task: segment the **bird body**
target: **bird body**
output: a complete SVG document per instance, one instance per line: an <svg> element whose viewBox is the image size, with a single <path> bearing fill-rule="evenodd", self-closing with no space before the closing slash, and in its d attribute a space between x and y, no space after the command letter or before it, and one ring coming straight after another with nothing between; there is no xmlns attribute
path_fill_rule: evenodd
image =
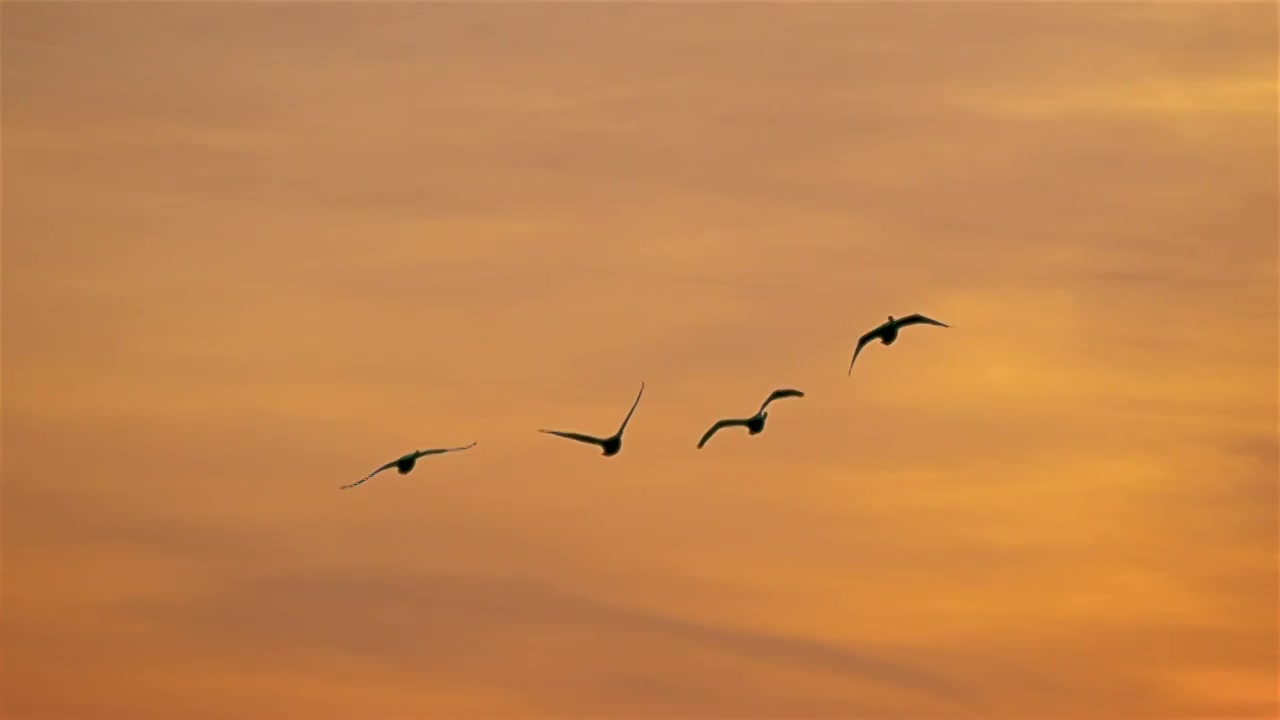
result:
<svg viewBox="0 0 1280 720"><path fill-rule="evenodd" d="M465 450L473 447L478 443L474 442L466 446L460 447L422 450L418 450L407 454L394 461L385 464L374 471L359 481L339 487L342 489L350 489L362 484L383 471L394 467L400 475L406 475L413 470L418 459L425 456Z"/></svg>
<svg viewBox="0 0 1280 720"><path fill-rule="evenodd" d="M850 363L848 374L850 374L857 357L865 346L875 340L879 340L885 346L892 345L898 338L901 328L918 324L928 324L943 327L950 327L950 326L917 313L906 317L897 319L890 315L887 321L876 328L864 334L859 340Z"/></svg>
<svg viewBox="0 0 1280 720"><path fill-rule="evenodd" d="M882 344L887 346L893 344L899 336L899 325L892 323L892 316L890 316L890 321L885 325L879 335Z"/></svg>
<svg viewBox="0 0 1280 720"><path fill-rule="evenodd" d="M748 418L732 419L723 419L717 422L705 432L697 445L698 449L702 448L716 432L725 427L741 426L746 428L749 435L757 435L763 431L768 417L767 406L774 400L786 397L804 397L804 393L798 390L790 389L780 389L774 391L764 402L755 415Z"/></svg>
<svg viewBox="0 0 1280 720"><path fill-rule="evenodd" d="M409 473L415 466L416 461L418 457L416 450L414 453L407 454L396 461L395 466L399 474L404 475Z"/></svg>
<svg viewBox="0 0 1280 720"><path fill-rule="evenodd" d="M602 456L609 457L616 455L621 451L623 434L639 402L644 390L644 385L642 381L640 390L633 404L615 434L605 439L579 433L551 430L539 430L541 432L585 443L599 446L602 450Z"/></svg>

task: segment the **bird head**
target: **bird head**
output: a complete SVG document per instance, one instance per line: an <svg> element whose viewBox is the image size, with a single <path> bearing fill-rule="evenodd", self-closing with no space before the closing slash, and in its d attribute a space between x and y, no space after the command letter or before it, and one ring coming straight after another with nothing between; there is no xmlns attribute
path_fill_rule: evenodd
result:
<svg viewBox="0 0 1280 720"><path fill-rule="evenodd" d="M891 315L889 315L888 318L888 322L893 323L894 321L894 317Z"/></svg>

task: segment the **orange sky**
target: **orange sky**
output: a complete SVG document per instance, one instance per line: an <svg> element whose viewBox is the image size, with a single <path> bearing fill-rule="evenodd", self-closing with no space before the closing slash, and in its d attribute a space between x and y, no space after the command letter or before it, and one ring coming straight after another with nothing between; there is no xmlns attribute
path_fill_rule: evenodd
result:
<svg viewBox="0 0 1280 720"><path fill-rule="evenodd" d="M1277 9L1269 4L809 4L803 5L5 4L3 11L3 716L8 719L166 718L1077 718L1274 717L1277 656ZM749 414L774 387L800 387L808 397L778 402L763 435L728 432L696 451L698 435L718 417ZM618 457L534 432L543 427L610 433L644 380L648 386ZM886 318L915 311L954 326L908 329L894 347L871 346L845 378L855 337ZM336 489L408 449L480 443L344 493Z"/></svg>

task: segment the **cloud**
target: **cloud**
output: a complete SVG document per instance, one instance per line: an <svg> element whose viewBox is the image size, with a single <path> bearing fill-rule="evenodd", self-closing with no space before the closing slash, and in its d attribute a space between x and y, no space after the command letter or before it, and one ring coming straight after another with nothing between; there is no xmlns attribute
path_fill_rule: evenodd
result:
<svg viewBox="0 0 1280 720"><path fill-rule="evenodd" d="M885 692L917 698L918 708L953 701L958 689L938 682L927 673L898 662L877 659L875 653L771 633L724 627L565 592L540 582L455 575L383 577L345 573L341 576L284 576L243 581L209 595L179 602L134 604L129 610L139 622L166 624L209 649L210 657L245 642L261 650L286 649L328 659L334 668L359 675L360 661L372 662L368 671L418 674L427 687L451 683L469 687L500 686L525 698L524 715L606 712L612 716L641 716L659 713L760 717L799 713L809 717L890 712L886 706L864 701L835 688L870 688L868 698ZM801 675L833 692L824 700L769 682L768 678ZM744 677L757 677L761 682L745 684Z"/></svg>

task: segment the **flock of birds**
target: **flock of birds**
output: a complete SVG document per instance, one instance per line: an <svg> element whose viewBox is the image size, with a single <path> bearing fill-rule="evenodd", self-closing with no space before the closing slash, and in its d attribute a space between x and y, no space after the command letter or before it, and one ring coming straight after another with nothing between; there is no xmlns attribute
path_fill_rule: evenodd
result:
<svg viewBox="0 0 1280 720"><path fill-rule="evenodd" d="M746 427L749 436L763 432L768 415L766 408L775 400L791 397L804 397L804 392L794 389L777 389L769 395L754 415L746 418L720 419L703 434L696 447L700 449L721 429L731 427ZM897 341L901 328L913 325L922 324L946 327L950 326L917 313L899 319L889 316L886 322L861 336L854 351L847 374L851 375L854 363L865 346L876 340L887 346ZM621 451L624 432L639 403L644 391L643 381L637 397L615 433L603 438L580 433L555 430L539 430L544 433L600 447L603 455L607 457L616 455ZM360 480L340 487L346 489L357 487L385 470L395 468L399 474L405 475L413 470L418 459L426 456L466 450L476 446L476 441L461 447L417 450L381 466Z"/></svg>

